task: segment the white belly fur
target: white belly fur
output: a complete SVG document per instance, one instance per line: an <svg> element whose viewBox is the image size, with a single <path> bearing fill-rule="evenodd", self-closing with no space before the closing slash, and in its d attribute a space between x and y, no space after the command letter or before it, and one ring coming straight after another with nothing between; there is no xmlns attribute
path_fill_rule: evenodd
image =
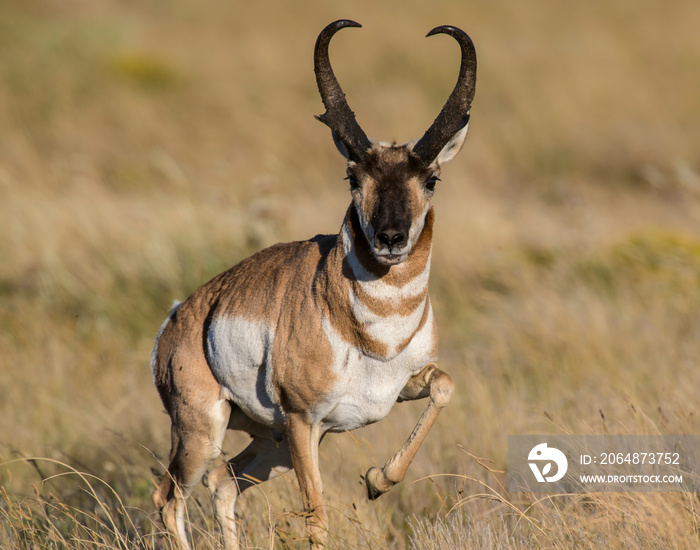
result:
<svg viewBox="0 0 700 550"><path fill-rule="evenodd" d="M234 317L220 317L212 320L207 336L207 355L209 363L215 376L224 389L224 397L233 402L250 418L263 425L279 427L284 426L284 418L271 387L271 366L269 360L275 330L264 322L256 322Z"/></svg>
<svg viewBox="0 0 700 550"><path fill-rule="evenodd" d="M433 340L433 315L431 309L425 324L405 349L388 361L368 357L339 337L328 321L324 319L324 331L334 351L334 371L337 377L334 389L313 408L314 421L322 423L324 431L340 431L351 430L378 421L387 415L410 377L416 374L428 363L435 360ZM223 396L236 404L248 417L261 424L281 429L284 424L284 417L270 382L272 367L269 361L275 330L267 324L234 317L215 318L210 325L207 337L207 349L208 359L214 374L224 389Z"/></svg>

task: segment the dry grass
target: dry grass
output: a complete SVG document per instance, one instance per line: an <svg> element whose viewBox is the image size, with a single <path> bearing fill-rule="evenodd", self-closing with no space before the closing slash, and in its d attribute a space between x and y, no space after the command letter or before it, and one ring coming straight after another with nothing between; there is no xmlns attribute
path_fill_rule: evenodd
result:
<svg viewBox="0 0 700 550"><path fill-rule="evenodd" d="M313 0L298 4L264 1L244 6L190 1L134 3L32 2L2 3L0 23L0 363L0 546L10 548L152 548L157 528L149 495L168 449L168 423L151 382L148 362L153 338L173 299L181 298L222 269L269 243L337 231L347 202L342 163L325 128L312 118L323 110L313 80L311 53L316 33L333 18L352 17L366 26L339 37L331 56L359 121L370 135L403 141L418 136L433 120L454 81L459 51L448 39L421 37L433 26L449 22L467 29L477 44L481 69L471 131L463 154L446 169L436 197L437 220L432 295L441 329L441 364L457 381L457 392L401 486L372 504L365 500L360 474L390 456L410 430L425 404L398 405L386 421L349 435L327 438L320 452L331 521L330 548L697 548L698 502L695 494L572 495L535 500L532 495L508 494L502 487L509 433L700 433L697 405L700 382L700 69L699 4L692 0L565 3L551 1L464 3L357 2L351 7ZM248 547L303 547L301 507L294 478L285 476L245 496L241 520ZM219 548L205 489L192 500L189 514L200 548ZM246 439L233 434L225 450L233 453Z"/></svg>

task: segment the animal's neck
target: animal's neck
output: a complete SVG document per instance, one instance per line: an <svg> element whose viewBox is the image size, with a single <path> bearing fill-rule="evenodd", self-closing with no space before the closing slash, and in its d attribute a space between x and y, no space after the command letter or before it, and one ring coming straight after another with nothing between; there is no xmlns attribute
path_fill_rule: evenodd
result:
<svg viewBox="0 0 700 550"><path fill-rule="evenodd" d="M428 298L428 283L430 266L433 217L432 208L427 214L423 231L405 261L394 266L384 266L375 259L360 225L355 209L351 204L345 219L335 248L328 264L327 282L332 288L332 303L328 313L332 326L341 336L369 355L384 359L388 359L400 353L427 321L430 314L430 306Z"/></svg>
<svg viewBox="0 0 700 550"><path fill-rule="evenodd" d="M427 289L430 265L434 214L432 208L427 213L423 229L407 258L404 262L391 266L382 265L372 253L371 247L361 228L360 220L352 203L347 212L339 237L339 243L344 253L347 263L350 268L349 279L363 287L371 287L384 288L387 299L395 300Z"/></svg>

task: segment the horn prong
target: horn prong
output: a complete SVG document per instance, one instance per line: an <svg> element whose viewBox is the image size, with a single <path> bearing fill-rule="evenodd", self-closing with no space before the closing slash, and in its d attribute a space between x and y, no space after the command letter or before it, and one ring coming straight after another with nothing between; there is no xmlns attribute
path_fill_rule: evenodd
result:
<svg viewBox="0 0 700 550"><path fill-rule="evenodd" d="M425 36L429 37L438 34L446 34L453 37L460 45L462 55L459 76L455 87L437 118L419 141L414 146L413 151L425 165L429 165L435 160L442 149L452 137L469 122L469 112L475 93L477 62L475 48L471 39L465 32L458 28L450 25L442 25L434 28Z"/></svg>

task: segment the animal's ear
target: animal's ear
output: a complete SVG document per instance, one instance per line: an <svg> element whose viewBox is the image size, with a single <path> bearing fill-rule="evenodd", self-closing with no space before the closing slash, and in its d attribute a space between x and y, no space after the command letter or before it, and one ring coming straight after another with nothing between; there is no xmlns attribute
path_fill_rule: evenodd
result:
<svg viewBox="0 0 700 550"><path fill-rule="evenodd" d="M344 158L349 159L350 155L347 147L341 140L337 134L333 130L332 132L333 139L337 149Z"/></svg>
<svg viewBox="0 0 700 550"><path fill-rule="evenodd" d="M437 164L441 165L453 159L461 149L464 143L468 131L469 123L467 120L467 124L452 137L442 149L435 160L436 160Z"/></svg>

